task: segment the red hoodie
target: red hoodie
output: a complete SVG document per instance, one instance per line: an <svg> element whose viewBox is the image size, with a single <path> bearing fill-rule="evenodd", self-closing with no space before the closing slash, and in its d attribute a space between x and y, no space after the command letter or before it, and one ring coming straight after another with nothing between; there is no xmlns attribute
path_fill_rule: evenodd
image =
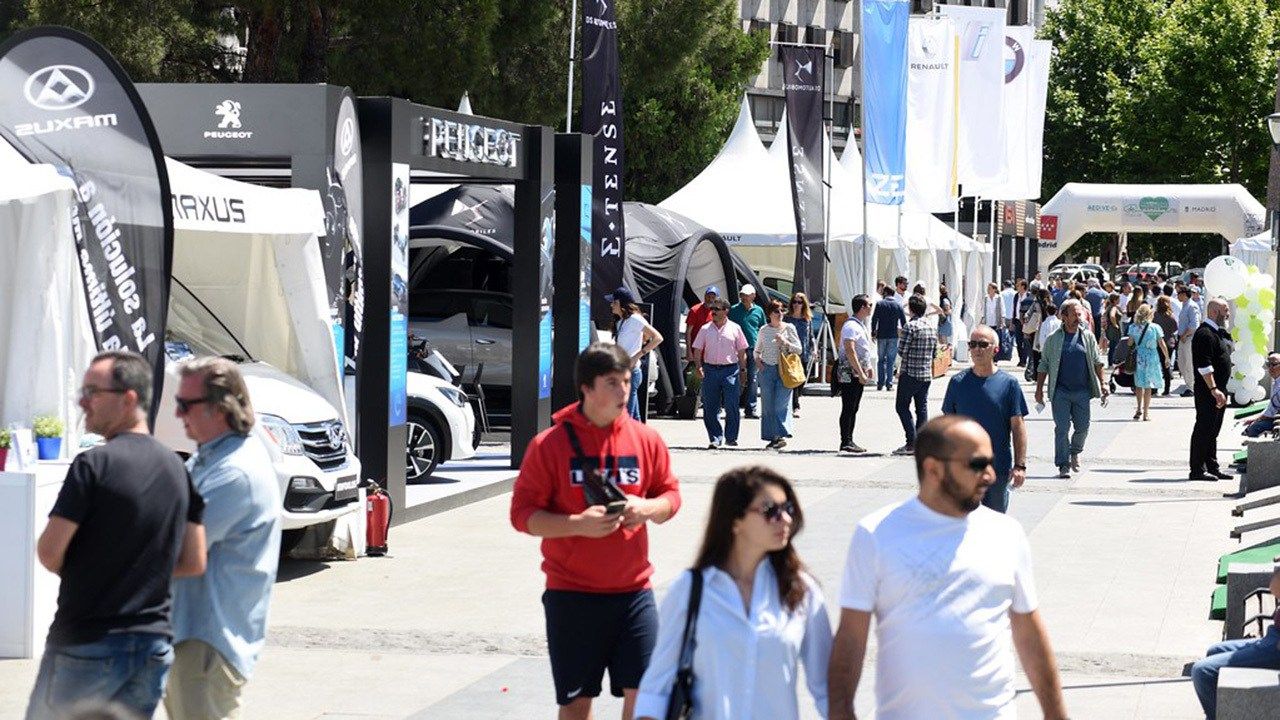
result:
<svg viewBox="0 0 1280 720"><path fill-rule="evenodd" d="M509 519L515 529L527 533L529 516L539 510L568 515L582 512L588 507L580 484L570 471L575 455L562 422L572 423L588 461L600 467L602 454L608 470L624 493L645 498L667 498L674 514L681 506L677 480L671 473L668 448L656 431L622 413L609 427L601 428L590 423L577 402L554 413L554 425L534 438L525 455L514 488ZM603 593L624 593L648 588L652 569L648 556L647 522L633 529L623 528L606 537L597 539L578 536L542 540L543 565L548 589ZM615 460L618 473L613 475Z"/></svg>

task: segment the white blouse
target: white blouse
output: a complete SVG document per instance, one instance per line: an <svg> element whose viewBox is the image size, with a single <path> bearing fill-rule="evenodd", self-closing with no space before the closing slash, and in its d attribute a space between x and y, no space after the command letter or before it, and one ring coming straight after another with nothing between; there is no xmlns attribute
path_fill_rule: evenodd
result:
<svg viewBox="0 0 1280 720"><path fill-rule="evenodd" d="M703 588L696 631L693 667L694 718L701 720L793 720L799 717L797 691L798 662L803 662L808 687L821 717L828 717L827 671L833 640L832 629L821 590L809 575L802 576L809 592L795 612L787 610L779 595L776 575L769 561L762 560L755 573L749 613L744 611L741 593L731 575L715 567L703 570ZM636 718L664 718L679 660L691 585L690 573L684 571L672 585L662 603L657 644L640 685L635 713Z"/></svg>
<svg viewBox="0 0 1280 720"><path fill-rule="evenodd" d="M777 365L780 361L780 355L784 347L788 353L799 354L803 349L797 332L794 326L784 321L777 329L767 323L759 329L754 350L755 357L768 365ZM783 340L781 345L774 339L780 335Z"/></svg>

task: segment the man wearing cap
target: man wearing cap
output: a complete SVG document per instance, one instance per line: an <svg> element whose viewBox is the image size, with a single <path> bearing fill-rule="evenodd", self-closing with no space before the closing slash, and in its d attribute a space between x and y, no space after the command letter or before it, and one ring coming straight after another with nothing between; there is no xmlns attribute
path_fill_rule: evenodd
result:
<svg viewBox="0 0 1280 720"><path fill-rule="evenodd" d="M759 330L767 321L762 309L755 302L756 291L750 284L742 286L739 293L740 301L729 309L728 318L740 327L750 348L754 348ZM747 362L745 382L741 384L740 406L745 412L745 418L758 418L756 411L758 391L756 364L751 362Z"/></svg>
<svg viewBox="0 0 1280 720"><path fill-rule="evenodd" d="M702 326L711 321L711 310L709 306L712 301L720 296L718 286L711 285L706 288L702 301L691 307L686 316L686 360L690 362L694 361L694 354L693 343L696 339Z"/></svg>
<svg viewBox="0 0 1280 720"><path fill-rule="evenodd" d="M1192 338L1202 319L1200 307L1198 302L1199 290L1197 286L1179 288L1178 298L1183 304L1178 316L1177 332L1178 338L1176 353L1178 369L1186 388L1181 393L1182 398L1194 396L1194 369L1191 352Z"/></svg>

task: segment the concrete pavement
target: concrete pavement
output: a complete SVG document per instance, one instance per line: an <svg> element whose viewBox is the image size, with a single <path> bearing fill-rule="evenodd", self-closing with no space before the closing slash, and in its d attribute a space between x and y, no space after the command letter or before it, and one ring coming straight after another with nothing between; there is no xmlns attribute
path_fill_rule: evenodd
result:
<svg viewBox="0 0 1280 720"><path fill-rule="evenodd" d="M538 540L516 534L507 523L509 493L396 528L391 533L391 556L344 563L286 562L273 601L269 645L246 695L249 718L549 718L555 711L544 644ZM1030 469L1027 485L1014 492L1010 511L1029 532L1043 614L1057 652L1073 718L1197 718L1200 710L1181 668L1221 636L1221 624L1206 619L1217 556L1240 546L1228 538L1234 481L1192 483L1185 479L1192 414L1190 399L1156 398L1150 422L1131 422L1132 396L1122 395L1095 412L1081 474L1067 481L1053 478L1052 422L1048 411L1028 417ZM744 421L741 448L708 451L701 421L654 420L673 450L673 464L682 481L685 504L677 518L650 531L659 597L697 552L713 481L725 468L746 463L771 464L795 480L808 525L796 544L834 606L850 532L862 514L914 494L914 460L884 455L903 442L890 393L867 391L854 439L874 452L864 457L836 456L838 399L808 396L788 449L781 452L759 450L758 421ZM34 676L35 661L0 661L0 717L19 717ZM1020 678L1019 709L1029 718L1039 714L1035 701ZM864 678L857 702L862 717L873 710L872 683ZM1221 437L1222 456L1241 445L1229 422ZM944 385L935 380L929 406L937 413ZM599 717L614 717L618 702L601 699ZM818 717L802 689L804 718ZM874 677L873 648L866 675Z"/></svg>

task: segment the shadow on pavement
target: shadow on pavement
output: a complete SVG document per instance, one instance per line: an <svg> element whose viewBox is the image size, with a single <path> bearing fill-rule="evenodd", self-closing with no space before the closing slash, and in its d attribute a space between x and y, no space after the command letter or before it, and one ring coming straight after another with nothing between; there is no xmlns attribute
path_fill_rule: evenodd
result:
<svg viewBox="0 0 1280 720"><path fill-rule="evenodd" d="M277 584L306 577L326 570L329 566L328 562L309 560L297 560L281 557L277 572Z"/></svg>

